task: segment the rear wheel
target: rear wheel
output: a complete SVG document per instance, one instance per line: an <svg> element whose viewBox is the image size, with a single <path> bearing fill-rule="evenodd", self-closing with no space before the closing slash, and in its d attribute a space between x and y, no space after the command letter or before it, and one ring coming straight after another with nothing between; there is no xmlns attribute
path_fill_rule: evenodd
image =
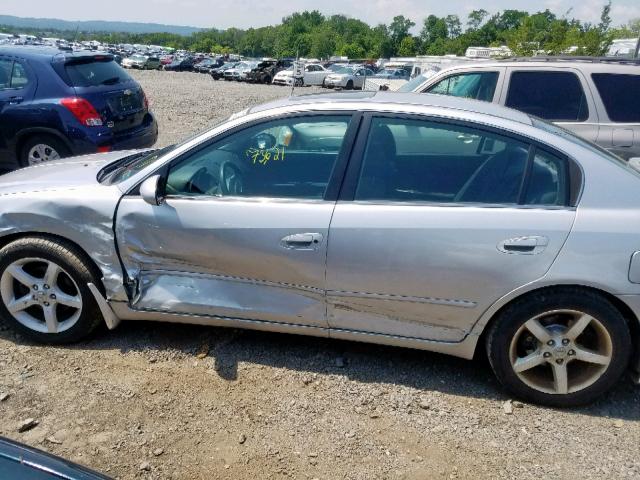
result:
<svg viewBox="0 0 640 480"><path fill-rule="evenodd" d="M41 237L27 237L10 243L0 250L0 315L17 330L26 336L39 342L55 344L78 341L93 333L103 320L95 299L87 286L88 282L98 285L96 276L82 254L74 246L62 241L54 241Z"/></svg>
<svg viewBox="0 0 640 480"><path fill-rule="evenodd" d="M554 292L545 292L532 295L510 305L498 316L487 337L487 352L492 367L499 381L515 395L535 403L561 407L581 405L591 402L611 388L622 376L628 365L631 349L630 333L627 323L620 313L609 301L595 293L576 289L567 289Z"/></svg>
<svg viewBox="0 0 640 480"><path fill-rule="evenodd" d="M71 152L61 140L51 135L35 135L27 140L22 147L19 156L19 162L22 167L36 165L44 162L56 160L69 156Z"/></svg>

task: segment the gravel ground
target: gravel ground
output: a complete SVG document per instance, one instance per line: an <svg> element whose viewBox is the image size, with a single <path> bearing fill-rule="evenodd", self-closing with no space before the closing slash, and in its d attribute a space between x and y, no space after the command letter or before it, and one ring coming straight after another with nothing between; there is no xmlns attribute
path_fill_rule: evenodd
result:
<svg viewBox="0 0 640 480"><path fill-rule="evenodd" d="M587 408L561 411L514 402L499 389L486 361L469 362L432 353L354 343L226 329L155 323L129 322L86 343L68 347L44 347L27 342L0 323L0 434L66 457L121 479L233 479L256 478L337 479L528 478L640 478L640 390L627 380L599 402ZM175 142L247 106L289 94L284 88L215 82L205 76L186 73L136 72L160 121L161 145ZM19 434L20 424L32 418L38 425Z"/></svg>
<svg viewBox="0 0 640 480"><path fill-rule="evenodd" d="M246 108L291 95L291 89L287 87L249 84L224 81L213 81L209 76L196 73L187 73L144 71L133 71L132 75L141 83L148 97L150 107L158 119L160 134L157 145L160 147L180 141L195 133L203 131L220 122L226 120L229 116ZM328 91L317 87L295 88L294 95Z"/></svg>

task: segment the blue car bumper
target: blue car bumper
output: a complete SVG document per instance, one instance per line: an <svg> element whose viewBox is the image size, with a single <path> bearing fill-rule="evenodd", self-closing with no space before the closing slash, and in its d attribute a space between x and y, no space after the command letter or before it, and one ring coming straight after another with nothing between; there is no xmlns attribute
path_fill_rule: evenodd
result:
<svg viewBox="0 0 640 480"><path fill-rule="evenodd" d="M153 114L147 113L142 124L136 127L119 132L114 132L107 128L94 129L90 128L84 128L69 135L70 147L74 155L78 155L98 152L103 151L126 150L130 149L147 148L153 146L157 140L158 136L158 126Z"/></svg>

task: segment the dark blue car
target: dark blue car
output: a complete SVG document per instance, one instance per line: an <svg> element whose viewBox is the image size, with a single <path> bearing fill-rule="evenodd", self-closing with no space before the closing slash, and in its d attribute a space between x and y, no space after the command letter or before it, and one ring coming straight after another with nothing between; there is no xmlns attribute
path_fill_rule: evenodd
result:
<svg viewBox="0 0 640 480"><path fill-rule="evenodd" d="M5 480L110 480L108 477L79 465L28 446L0 436L0 479Z"/></svg>
<svg viewBox="0 0 640 480"><path fill-rule="evenodd" d="M107 151L151 147L155 142L158 134L157 123L149 111L147 99L142 89L114 60L113 55L88 51L69 52L51 48L14 47L0 47L0 169L16 168L68 156Z"/></svg>

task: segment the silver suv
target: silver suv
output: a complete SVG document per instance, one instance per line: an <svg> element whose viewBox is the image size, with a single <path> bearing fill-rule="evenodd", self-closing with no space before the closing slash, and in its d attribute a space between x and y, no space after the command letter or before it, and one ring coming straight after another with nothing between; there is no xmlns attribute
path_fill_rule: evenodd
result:
<svg viewBox="0 0 640 480"><path fill-rule="evenodd" d="M602 58L566 57L537 57L459 65L445 69L430 77L419 76L402 87L399 91L441 94L483 100L514 108L558 124L628 160L632 157L640 157L640 64L638 60Z"/></svg>

